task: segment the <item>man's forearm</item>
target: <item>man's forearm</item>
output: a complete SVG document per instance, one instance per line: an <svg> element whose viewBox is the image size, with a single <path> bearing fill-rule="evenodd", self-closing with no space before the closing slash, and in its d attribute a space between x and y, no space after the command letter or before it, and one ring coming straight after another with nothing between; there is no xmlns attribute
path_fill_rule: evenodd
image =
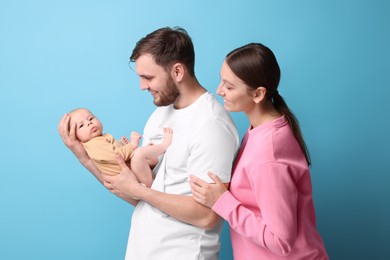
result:
<svg viewBox="0 0 390 260"><path fill-rule="evenodd" d="M184 222L201 228L208 229L213 229L217 223L220 219L220 217L210 209L198 203L190 196L179 195L163 193L146 187L140 187L141 190L138 192L140 200L142 200L150 204L154 207L158 209L172 217Z"/></svg>
<svg viewBox="0 0 390 260"><path fill-rule="evenodd" d="M135 199L128 197L125 198L121 198L124 200L135 207L138 203L140 201Z"/></svg>
<svg viewBox="0 0 390 260"><path fill-rule="evenodd" d="M95 165L91 159L87 159L89 160L80 160L80 162L87 170L93 174L100 183L103 183L102 176L101 172L100 171Z"/></svg>

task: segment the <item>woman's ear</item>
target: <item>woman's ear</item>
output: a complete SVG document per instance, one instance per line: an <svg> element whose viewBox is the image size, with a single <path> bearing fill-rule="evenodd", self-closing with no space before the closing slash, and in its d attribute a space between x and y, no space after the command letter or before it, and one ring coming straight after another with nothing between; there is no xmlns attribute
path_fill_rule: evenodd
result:
<svg viewBox="0 0 390 260"><path fill-rule="evenodd" d="M253 101L258 104L259 103L263 100L265 99L266 94L267 90L266 88L261 86L262 87L258 87L253 93Z"/></svg>
<svg viewBox="0 0 390 260"><path fill-rule="evenodd" d="M179 82L183 79L184 75L184 68L182 64L180 63L176 63L172 66L171 75L172 73L172 78L176 80L175 81Z"/></svg>

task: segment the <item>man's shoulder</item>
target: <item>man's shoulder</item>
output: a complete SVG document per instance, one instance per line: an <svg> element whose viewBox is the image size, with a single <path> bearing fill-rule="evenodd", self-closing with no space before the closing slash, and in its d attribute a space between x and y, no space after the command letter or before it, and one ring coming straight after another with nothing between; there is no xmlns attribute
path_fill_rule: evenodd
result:
<svg viewBox="0 0 390 260"><path fill-rule="evenodd" d="M208 94L204 100L204 104L201 104L198 109L204 111L203 116L205 116L205 119L214 120L221 120L226 121L230 123L233 123L232 119L229 113L217 99L214 95L208 92L206 93Z"/></svg>

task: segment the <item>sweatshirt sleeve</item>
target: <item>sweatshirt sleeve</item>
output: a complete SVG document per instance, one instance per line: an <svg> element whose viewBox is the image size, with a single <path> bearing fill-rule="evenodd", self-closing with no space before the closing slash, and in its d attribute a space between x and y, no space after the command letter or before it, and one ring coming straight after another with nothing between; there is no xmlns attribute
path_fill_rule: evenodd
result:
<svg viewBox="0 0 390 260"><path fill-rule="evenodd" d="M260 214L256 213L238 200L228 191L223 194L215 204L212 209L229 223L230 227L242 236L263 247L279 255L285 255L289 254L295 242L297 234L297 199L298 195L295 183L290 173L287 165L276 163L266 163L254 168L248 174L252 190L250 191L236 191L244 193L248 196L255 197Z"/></svg>

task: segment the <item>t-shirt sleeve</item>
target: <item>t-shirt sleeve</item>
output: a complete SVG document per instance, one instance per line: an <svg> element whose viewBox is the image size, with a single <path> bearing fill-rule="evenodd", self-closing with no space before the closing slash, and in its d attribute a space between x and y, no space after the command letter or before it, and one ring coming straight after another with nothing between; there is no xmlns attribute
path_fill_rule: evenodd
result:
<svg viewBox="0 0 390 260"><path fill-rule="evenodd" d="M207 122L197 131L194 137L191 141L190 150L187 167L188 167L187 172L197 176L208 182L213 182L206 173L211 172L215 174L225 183L230 182L232 166L238 147L238 138L236 130L231 124L220 119L214 119Z"/></svg>

